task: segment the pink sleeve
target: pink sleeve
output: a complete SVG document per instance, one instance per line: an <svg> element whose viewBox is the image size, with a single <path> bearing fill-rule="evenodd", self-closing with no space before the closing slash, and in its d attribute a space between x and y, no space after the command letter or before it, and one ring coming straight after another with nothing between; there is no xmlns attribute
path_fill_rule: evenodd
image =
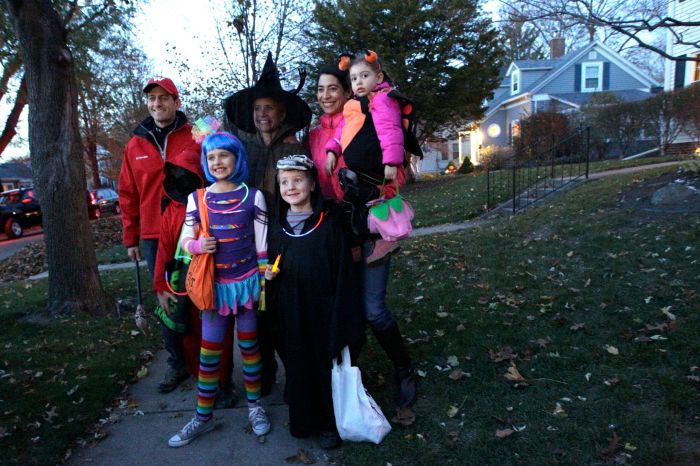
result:
<svg viewBox="0 0 700 466"><path fill-rule="evenodd" d="M383 164L386 165L398 166L403 164L404 158L404 145L403 130L401 124L401 112L399 102L384 93L380 93L375 96L371 103L371 109L372 117L379 140L383 156Z"/></svg>
<svg viewBox="0 0 700 466"><path fill-rule="evenodd" d="M342 155L342 149L340 141L341 141L342 132L345 122L344 120L341 120L340 124L338 125L332 138L328 140L325 146L325 151L335 153L338 157Z"/></svg>

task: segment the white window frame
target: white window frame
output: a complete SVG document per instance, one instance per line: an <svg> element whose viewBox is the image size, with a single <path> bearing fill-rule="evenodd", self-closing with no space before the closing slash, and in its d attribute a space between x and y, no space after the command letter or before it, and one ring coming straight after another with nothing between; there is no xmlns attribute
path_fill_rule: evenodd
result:
<svg viewBox="0 0 700 466"><path fill-rule="evenodd" d="M586 62L581 64L581 92L597 92L603 90L603 73L604 69L602 60L597 62ZM593 88L586 87L586 72L587 68L598 68L598 83L597 87Z"/></svg>
<svg viewBox="0 0 700 466"><path fill-rule="evenodd" d="M518 93L520 89L520 70L516 68L511 74L511 95L514 95Z"/></svg>

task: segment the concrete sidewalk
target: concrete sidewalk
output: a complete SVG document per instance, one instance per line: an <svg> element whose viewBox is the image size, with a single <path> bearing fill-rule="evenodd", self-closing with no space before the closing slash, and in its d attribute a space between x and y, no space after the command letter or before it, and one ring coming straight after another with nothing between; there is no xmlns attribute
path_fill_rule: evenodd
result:
<svg viewBox="0 0 700 466"><path fill-rule="evenodd" d="M229 465L270 465L301 464L301 460L286 462L287 458L296 456L302 448L319 464L331 463L336 450L328 452L319 448L317 438L296 439L291 436L288 429L288 410L282 399L282 388L284 384L284 372L280 363L277 382L271 394L263 399L263 404L272 422L272 429L262 443L254 434L246 432L247 421L247 407L244 395L239 352L235 346L235 384L241 397L235 408L215 410L217 428L213 431L203 435L184 447L172 448L167 445L168 439L185 425L193 416L196 400L196 380L192 377L170 394L158 394L156 388L166 370L167 353L162 349L148 366L148 375L129 388L127 401L123 408L115 408L107 423L103 427L104 439L74 450L67 464L72 465Z"/></svg>

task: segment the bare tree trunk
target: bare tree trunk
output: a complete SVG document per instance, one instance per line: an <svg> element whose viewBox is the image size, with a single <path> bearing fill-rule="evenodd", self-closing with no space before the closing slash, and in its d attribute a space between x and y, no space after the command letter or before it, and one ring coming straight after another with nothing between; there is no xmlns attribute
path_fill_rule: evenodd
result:
<svg viewBox="0 0 700 466"><path fill-rule="evenodd" d="M16 127L22 112L27 103L27 87L25 78L23 77L12 109L6 121L5 127L0 135L0 156L12 140L16 134Z"/></svg>
<svg viewBox="0 0 700 466"><path fill-rule="evenodd" d="M79 311L98 313L107 311L109 302L101 284L87 213L85 174L77 111L77 91L73 59L66 43L66 29L50 0L5 0L18 37L24 61L30 111L29 120L30 150L35 184L41 200L49 274L49 296L48 309L52 314Z"/></svg>

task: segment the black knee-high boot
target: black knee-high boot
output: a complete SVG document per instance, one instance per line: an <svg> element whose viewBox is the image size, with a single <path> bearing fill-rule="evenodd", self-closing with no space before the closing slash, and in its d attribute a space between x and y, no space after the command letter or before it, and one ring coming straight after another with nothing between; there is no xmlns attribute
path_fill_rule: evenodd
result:
<svg viewBox="0 0 700 466"><path fill-rule="evenodd" d="M404 342L397 323L395 321L391 326L383 330L372 329L380 345L386 353L393 364L395 368L395 380L397 385L396 402L399 407L405 407L413 405L416 401L417 393L416 389L417 381L412 365L410 356Z"/></svg>

